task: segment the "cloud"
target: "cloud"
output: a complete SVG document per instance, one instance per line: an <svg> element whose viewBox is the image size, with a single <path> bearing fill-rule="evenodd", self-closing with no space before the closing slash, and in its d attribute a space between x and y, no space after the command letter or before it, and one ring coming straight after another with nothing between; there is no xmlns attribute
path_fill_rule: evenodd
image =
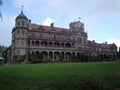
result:
<svg viewBox="0 0 120 90"><path fill-rule="evenodd" d="M12 29L14 26L15 16L8 16L7 14L3 13L3 21L1 22L0 20L0 29L1 27L0 32L0 45L2 45L9 46L11 43L12 33L11 35Z"/></svg>
<svg viewBox="0 0 120 90"><path fill-rule="evenodd" d="M19 11L20 10L22 5L24 5L25 13L26 16L30 17L30 19L33 19L32 22L39 23L39 22L44 20L45 17L47 19L42 23L45 25L50 25L51 21L52 23L52 19L53 19L56 24L56 26L67 27L69 23L70 22L76 20L76 18L81 17L81 19L85 24L85 28L86 28L88 32L96 32L96 29L99 33L100 28L103 27L101 30L101 33L103 29L107 32L108 29L109 31L109 28L105 29L104 26L108 26L107 25L102 26L103 23L109 19L104 19L107 17L108 18L109 17L110 21L112 16L113 18L113 20L116 16L118 17L116 20L119 18L120 14L120 0L54 0L56 1L52 0L13 0L14 2L15 9L16 7ZM1 40L3 37L2 35L6 35L6 37L8 33L6 32L10 32L8 36L10 39L11 37L11 29L13 28L14 24L14 16L5 15L7 16L2 15L4 16L6 20L3 20L6 22L0 22L0 28L0 44L1 42L5 43L5 40ZM8 39L7 41L8 43L9 44L11 40ZM101 21L103 20L104 22L99 23L99 21ZM92 34L93 37L94 35L96 39L97 37L97 36ZM114 24L118 23L115 20ZM112 25L108 25L110 26L114 27ZM107 33L105 33L104 31L104 34L109 34ZM117 28L115 27L114 30ZM113 31L110 32L111 34ZM11 24L9 23L10 21L11 23ZM111 31L112 29L110 27ZM114 32L118 32L116 31L114 31ZM118 36L115 34L114 34L114 35ZM119 28L116 29L118 29L119 31ZM12 5L11 3L10 5ZM48 15L49 17L47 17ZM49 18L50 16L51 18ZM112 20L111 22L113 22Z"/></svg>
<svg viewBox="0 0 120 90"><path fill-rule="evenodd" d="M107 43L110 44L115 43L119 48L120 46L120 40L114 39L109 39L105 41L109 42Z"/></svg>
<svg viewBox="0 0 120 90"><path fill-rule="evenodd" d="M80 17L78 16L82 15L80 16L87 15L87 17L92 18L96 17L100 18L98 17L103 17L107 15L108 17L108 15L113 16L115 15L120 16L120 0L55 0L57 1L49 0L33 0L35 1L31 0L14 0L14 5L17 7L22 7L20 6L24 5L26 9L30 12L32 11L33 12L36 14L37 13L38 15L42 13L41 12L45 14L52 14L57 13L57 15L55 16L62 14L61 17L62 19L62 15L72 16L70 18L74 16L74 15Z"/></svg>
<svg viewBox="0 0 120 90"><path fill-rule="evenodd" d="M44 22L43 20L43 25L50 26L50 24L54 21L50 18L48 16L45 20Z"/></svg>
<svg viewBox="0 0 120 90"><path fill-rule="evenodd" d="M108 17L108 15L112 17L113 16L120 16L120 0L55 0L57 1L49 0L33 0L35 1L31 0L14 0L14 5L18 7L21 7L21 5L24 5L25 9L29 12L32 13L37 16L38 15L42 15L42 16L44 15L45 17L49 15L54 15L54 16L53 17L59 21L60 20L64 18L64 17L68 17L66 19L69 21L71 21L75 19L75 17L88 18L89 18L90 21L94 20L93 19L97 21L98 19L98 21L102 19L104 19L104 17ZM57 14L55 15L53 14Z"/></svg>

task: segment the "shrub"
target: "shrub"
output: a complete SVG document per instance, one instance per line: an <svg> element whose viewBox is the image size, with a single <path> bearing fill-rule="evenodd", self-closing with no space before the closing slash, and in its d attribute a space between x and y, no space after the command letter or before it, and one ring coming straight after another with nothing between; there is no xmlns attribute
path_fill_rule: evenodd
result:
<svg viewBox="0 0 120 90"><path fill-rule="evenodd" d="M30 54L29 57L29 61L32 63L37 63L44 62L43 59L43 57L41 53L39 54L35 54L37 55Z"/></svg>

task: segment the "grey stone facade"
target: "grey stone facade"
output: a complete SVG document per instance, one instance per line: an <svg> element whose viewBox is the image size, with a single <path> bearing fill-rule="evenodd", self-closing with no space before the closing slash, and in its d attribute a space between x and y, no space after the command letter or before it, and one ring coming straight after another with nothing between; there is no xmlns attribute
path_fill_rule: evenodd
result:
<svg viewBox="0 0 120 90"><path fill-rule="evenodd" d="M12 31L12 42L11 46L9 50L8 57L9 55L9 60L12 61L14 56L18 56L18 58L21 56L25 55L26 56L25 60L27 61L29 59L29 55L33 54L34 55L40 53L42 54L44 60L59 61L61 58L62 55L64 61L69 61L73 58L71 58L73 55L77 57L78 58L80 58L80 55L83 54L88 56L91 55L105 55L110 56L108 55L115 56L116 56L117 52L117 46L114 44L101 43L97 43L94 41L92 41L88 40L88 37L87 32L85 32L84 24L80 21L75 22L71 22L69 25L69 29L55 27L53 22L51 25L52 26L48 26L33 24L31 24L31 20L27 20L29 19L23 14L23 10L16 18L15 22L15 26Z"/></svg>

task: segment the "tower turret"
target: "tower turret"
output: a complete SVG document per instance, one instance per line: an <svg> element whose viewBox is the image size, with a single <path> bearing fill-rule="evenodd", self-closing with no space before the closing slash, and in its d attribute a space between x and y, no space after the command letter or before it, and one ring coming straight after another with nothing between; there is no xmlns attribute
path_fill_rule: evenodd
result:
<svg viewBox="0 0 120 90"><path fill-rule="evenodd" d="M76 21L78 22L74 22L70 23L70 29L72 33L71 35L71 39L75 40L73 39L75 39L76 43L75 41L76 47L77 48L82 48L80 49L84 48L83 49L87 47L87 38L88 38L87 34L84 29L84 23L80 22L82 21Z"/></svg>
<svg viewBox="0 0 120 90"><path fill-rule="evenodd" d="M84 24L82 22L78 21L76 22L74 22L70 23L70 29L71 31L84 32Z"/></svg>
<svg viewBox="0 0 120 90"><path fill-rule="evenodd" d="M28 18L24 15L23 11L23 7L22 5L21 13L17 16L15 22L16 20L15 27L28 27Z"/></svg>
<svg viewBox="0 0 120 90"><path fill-rule="evenodd" d="M31 21L29 20L28 19L24 14L23 11L23 7L22 5L21 13L16 17L15 22L15 26L12 31L12 59L14 60L13 56L14 57L17 56L18 58L17 57L18 61L22 56L26 56L27 52L28 45L27 44L28 35L29 31L31 28L31 23L30 25Z"/></svg>

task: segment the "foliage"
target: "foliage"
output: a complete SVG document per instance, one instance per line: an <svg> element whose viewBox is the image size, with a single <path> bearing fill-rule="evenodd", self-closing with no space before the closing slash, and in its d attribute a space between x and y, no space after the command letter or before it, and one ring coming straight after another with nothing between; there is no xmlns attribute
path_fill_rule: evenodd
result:
<svg viewBox="0 0 120 90"><path fill-rule="evenodd" d="M7 48L8 47L4 46L0 45L0 56L2 56L2 54Z"/></svg>
<svg viewBox="0 0 120 90"><path fill-rule="evenodd" d="M72 53L71 60L73 62L74 62L78 61L76 56L73 54Z"/></svg>
<svg viewBox="0 0 120 90"><path fill-rule="evenodd" d="M21 62L25 60L26 56L27 55L23 55L19 57L19 62Z"/></svg>
<svg viewBox="0 0 120 90"><path fill-rule="evenodd" d="M44 62L43 59L43 57L41 53L35 55L34 54L30 54L29 57L29 61L32 63L37 63Z"/></svg>
<svg viewBox="0 0 120 90"><path fill-rule="evenodd" d="M62 55L60 55L60 61L63 62L64 60L64 56Z"/></svg>
<svg viewBox="0 0 120 90"><path fill-rule="evenodd" d="M18 62L18 56L16 54L14 57L13 55L13 60L14 62Z"/></svg>
<svg viewBox="0 0 120 90"><path fill-rule="evenodd" d="M26 56L26 55L19 56L15 55L14 57L13 55L13 61L16 62L21 62L25 60Z"/></svg>

